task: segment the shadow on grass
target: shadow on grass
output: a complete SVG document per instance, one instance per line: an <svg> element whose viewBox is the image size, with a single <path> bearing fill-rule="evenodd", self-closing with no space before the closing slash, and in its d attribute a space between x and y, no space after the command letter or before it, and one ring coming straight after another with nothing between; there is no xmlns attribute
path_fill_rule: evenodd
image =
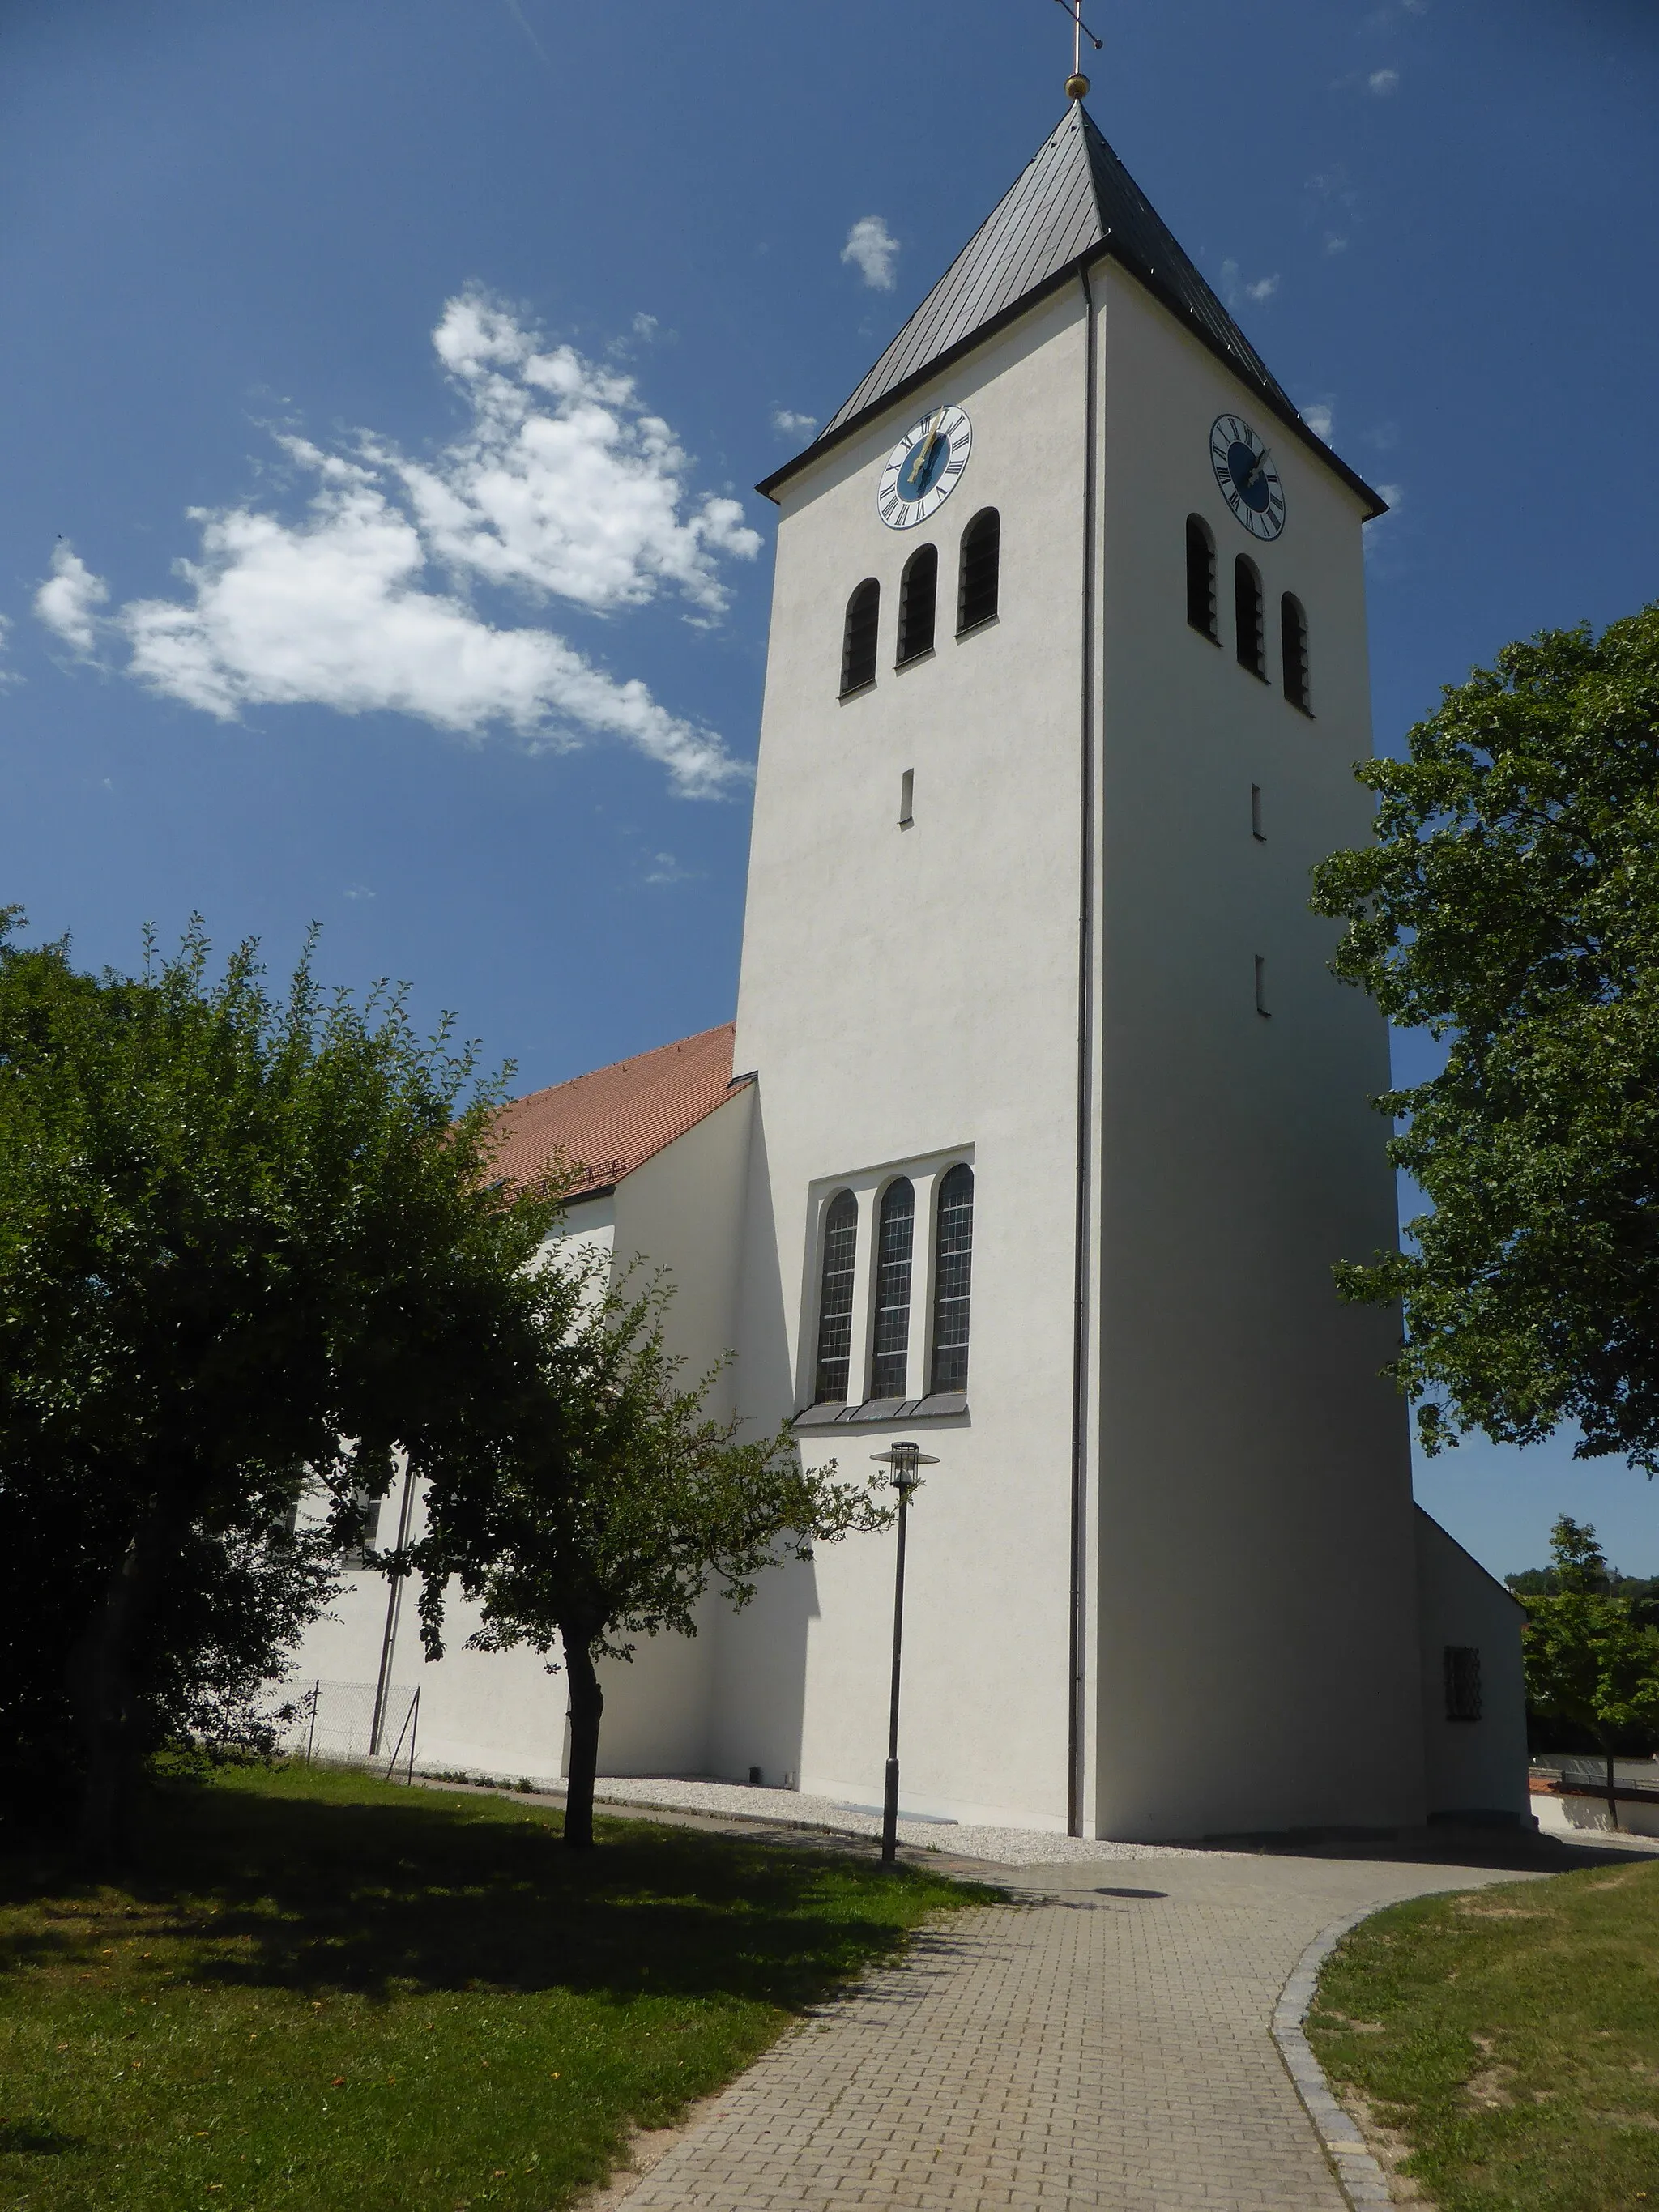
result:
<svg viewBox="0 0 1659 2212"><path fill-rule="evenodd" d="M416 1794L376 1802L243 1788L171 1788L160 1798L142 1868L122 1882L123 1905L44 1862L0 1867L0 1900L47 1904L46 1923L16 1931L6 1964L84 1967L83 1979L100 1978L111 1933L167 1949L171 1967L197 1984L383 1995L487 1990L732 1999L804 2010L847 1973L891 1954L943 1887L927 1876L887 1876L821 1850L793 1851L682 1831L614 1822L592 1853L567 1853L556 1815L491 1799Z"/></svg>

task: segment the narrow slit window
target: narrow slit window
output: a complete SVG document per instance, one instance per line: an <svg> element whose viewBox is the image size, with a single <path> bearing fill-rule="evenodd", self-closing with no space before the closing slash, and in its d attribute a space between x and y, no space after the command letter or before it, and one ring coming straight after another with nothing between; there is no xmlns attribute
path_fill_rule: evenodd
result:
<svg viewBox="0 0 1659 2212"><path fill-rule="evenodd" d="M1235 564L1235 598L1237 655L1239 665L1264 681L1266 678L1262 586L1259 573L1249 557L1240 555Z"/></svg>
<svg viewBox="0 0 1659 2212"><path fill-rule="evenodd" d="M963 1162L951 1167L939 1185L930 1392L965 1392L967 1383L970 1303L974 1191L974 1170Z"/></svg>
<svg viewBox="0 0 1659 2212"><path fill-rule="evenodd" d="M901 667L934 652L939 553L935 545L921 546L906 564L902 578L898 634L897 665Z"/></svg>
<svg viewBox="0 0 1659 2212"><path fill-rule="evenodd" d="M997 510L987 508L974 517L964 530L961 542L957 625L960 635L996 617L999 609L1000 576L1000 515Z"/></svg>
<svg viewBox="0 0 1659 2212"><path fill-rule="evenodd" d="M1206 524L1196 514L1188 516L1186 526L1187 617L1189 624L1209 640L1218 643L1215 550L1213 538Z"/></svg>
<svg viewBox="0 0 1659 2212"><path fill-rule="evenodd" d="M1446 1645L1443 1649L1445 1718L1449 1722L1478 1723L1482 1717L1482 1692L1480 1654L1479 1647Z"/></svg>
<svg viewBox="0 0 1659 2212"><path fill-rule="evenodd" d="M873 1347L870 1392L872 1400L903 1398L907 1383L915 1210L914 1186L907 1178L899 1178L889 1185L882 1199L879 1214Z"/></svg>
<svg viewBox="0 0 1659 2212"><path fill-rule="evenodd" d="M1254 961L1255 977L1255 1009L1259 1016L1268 1017L1271 1012L1267 1002L1266 972L1266 962L1263 956L1256 955Z"/></svg>
<svg viewBox="0 0 1659 2212"><path fill-rule="evenodd" d="M845 1402L848 1392L858 1216L857 1199L850 1189L842 1189L830 1200L823 1216L821 1280L814 1402Z"/></svg>
<svg viewBox="0 0 1659 2212"><path fill-rule="evenodd" d="M913 811L915 769L907 769L902 772L900 804L898 826L904 828L913 827Z"/></svg>
<svg viewBox="0 0 1659 2212"><path fill-rule="evenodd" d="M1281 636L1284 696L1288 702L1305 714L1311 714L1308 628L1304 609L1294 595L1286 592L1281 598Z"/></svg>
<svg viewBox="0 0 1659 2212"><path fill-rule="evenodd" d="M848 604L845 618L840 696L847 697L875 682L879 615L879 585L876 579L866 579L854 590Z"/></svg>
<svg viewBox="0 0 1659 2212"><path fill-rule="evenodd" d="M1265 842L1265 830L1263 823L1261 787L1253 783L1250 787L1251 801L1251 818L1252 836L1258 842Z"/></svg>

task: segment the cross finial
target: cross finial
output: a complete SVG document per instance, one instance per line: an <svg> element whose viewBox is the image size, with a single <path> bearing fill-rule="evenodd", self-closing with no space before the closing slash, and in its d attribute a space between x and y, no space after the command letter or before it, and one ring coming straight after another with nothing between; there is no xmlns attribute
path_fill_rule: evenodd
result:
<svg viewBox="0 0 1659 2212"><path fill-rule="evenodd" d="M1103 50L1103 43L1084 21L1081 15L1082 0L1056 0L1073 19L1073 70L1065 87L1068 98L1079 102L1090 91L1090 81L1081 70L1081 47L1083 39L1086 37L1097 51Z"/></svg>

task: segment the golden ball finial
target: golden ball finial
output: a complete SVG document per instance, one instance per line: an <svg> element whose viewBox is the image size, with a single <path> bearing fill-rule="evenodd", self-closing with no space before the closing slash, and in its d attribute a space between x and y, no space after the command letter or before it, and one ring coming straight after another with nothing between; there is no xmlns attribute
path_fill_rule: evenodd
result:
<svg viewBox="0 0 1659 2212"><path fill-rule="evenodd" d="M1068 77L1065 88L1067 97L1074 100L1082 100L1091 89L1090 79L1085 76L1079 72Z"/></svg>

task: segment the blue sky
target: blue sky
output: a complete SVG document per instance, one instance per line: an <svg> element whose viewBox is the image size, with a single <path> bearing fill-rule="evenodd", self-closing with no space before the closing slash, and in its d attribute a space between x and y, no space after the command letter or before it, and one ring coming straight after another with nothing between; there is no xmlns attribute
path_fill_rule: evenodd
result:
<svg viewBox="0 0 1659 2212"><path fill-rule="evenodd" d="M256 933L280 969L316 919L330 976L409 978L422 1015L447 1007L531 1088L726 1018L732 1011L769 575L770 508L749 489L826 417L1059 118L1070 37L1054 0L830 0L824 6L580 7L554 0L9 0L0 31L0 419L6 426L0 519L0 892L92 962L132 963L146 920L170 934L198 908L222 942ZM1328 410L1334 443L1397 501L1371 546L1376 732L1384 745L1509 636L1641 605L1659 574L1653 398L1659 21L1647 0L1092 1L1096 118L1300 404ZM1422 1471L1425 1502L1499 1571L1539 1559L1555 1510L1595 1519L1627 1569L1659 1571L1659 1497L1623 1468L1581 1468L1554 1444L1522 1456L1474 1447Z"/></svg>

